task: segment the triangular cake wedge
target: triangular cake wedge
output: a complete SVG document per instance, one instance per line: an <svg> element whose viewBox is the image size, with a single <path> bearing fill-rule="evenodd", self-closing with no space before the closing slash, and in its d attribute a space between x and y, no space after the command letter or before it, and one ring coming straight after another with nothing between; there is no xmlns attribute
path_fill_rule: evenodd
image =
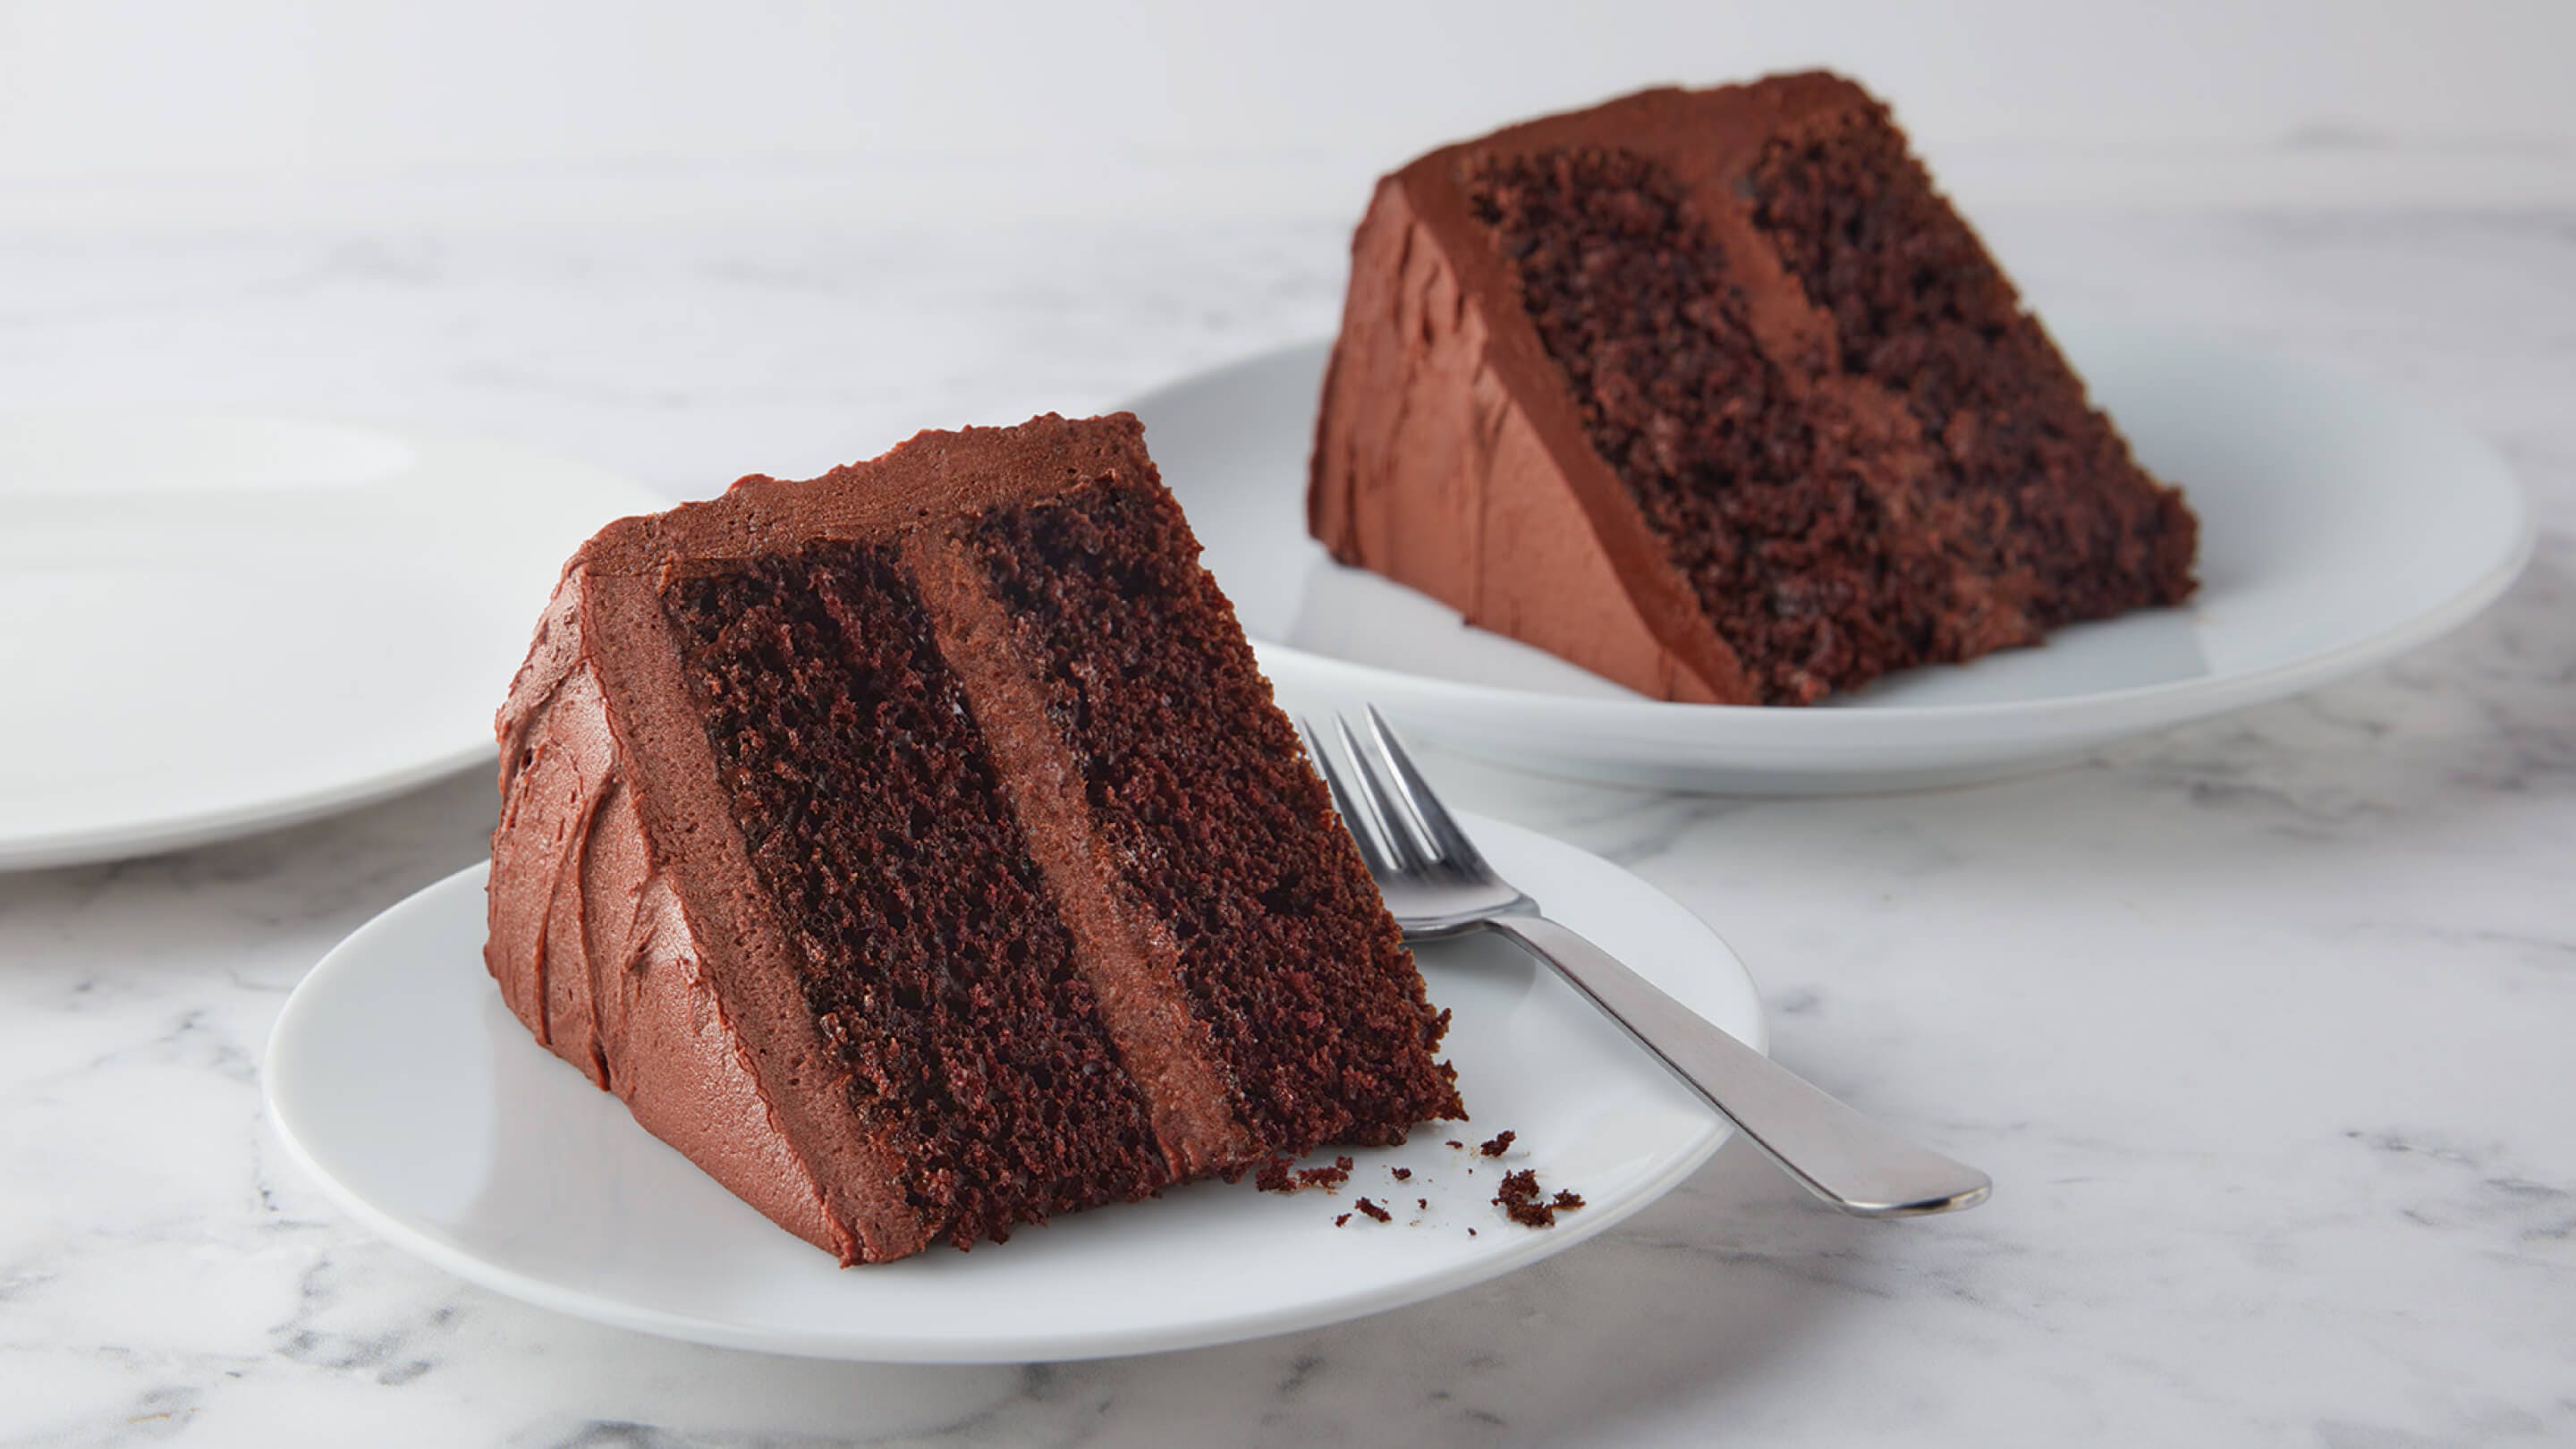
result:
<svg viewBox="0 0 2576 1449"><path fill-rule="evenodd" d="M502 816L494 838L487 967L527 1028L741 1198L846 1263L900 1258L942 1239L964 1246L1050 1216L1339 1142L1398 1142L1415 1122L1462 1114L1421 979L1147 454L1133 417L924 434L884 457L802 482L748 477L717 500L609 525L570 561L500 717Z"/></svg>
<svg viewBox="0 0 2576 1449"><path fill-rule="evenodd" d="M1432 152L1381 182L1356 236L1346 313L1325 386L1308 494L1310 528L1335 556L1446 601L1473 623L1521 639L1658 699L1801 705L1899 669L2034 643L2056 625L2180 601L2190 596L2197 524L2178 493L2147 475L1968 226L1937 192L1884 108L1856 85L1822 73L1704 91L1654 90Z"/></svg>

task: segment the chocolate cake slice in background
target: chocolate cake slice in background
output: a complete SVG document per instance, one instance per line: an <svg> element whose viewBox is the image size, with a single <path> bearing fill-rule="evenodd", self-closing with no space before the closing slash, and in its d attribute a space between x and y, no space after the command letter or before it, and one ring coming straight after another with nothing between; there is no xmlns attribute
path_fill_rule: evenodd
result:
<svg viewBox="0 0 2576 1449"><path fill-rule="evenodd" d="M1934 189L1884 108L1853 83L1805 73L1709 91L1653 90L1436 151L1382 181L1356 236L1346 314L1325 386L1308 496L1311 529L1336 557L1441 598L1467 616L1658 698L1801 705L1906 667L2035 643L2052 627L2188 598L2197 527L2180 494L2146 475L1966 224Z"/></svg>
<svg viewBox="0 0 2576 1449"><path fill-rule="evenodd" d="M783 1226L851 1262L899 1258L943 1238L962 1247L1054 1215L1339 1142L1398 1142L1414 1122L1462 1114L1421 979L1147 454L1133 417L924 434L884 457L801 483L748 477L716 501L610 524L571 560L499 719L503 810L494 838L487 967L535 1038L627 1102L638 1120Z"/></svg>

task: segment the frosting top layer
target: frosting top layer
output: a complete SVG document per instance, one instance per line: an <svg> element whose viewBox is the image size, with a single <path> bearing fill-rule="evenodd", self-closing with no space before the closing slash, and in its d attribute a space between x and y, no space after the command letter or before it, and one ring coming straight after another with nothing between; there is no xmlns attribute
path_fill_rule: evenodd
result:
<svg viewBox="0 0 2576 1449"><path fill-rule="evenodd" d="M1051 497L1102 477L1150 470L1138 419L1124 412L1079 421L1047 413L1016 427L972 427L951 431L925 431L878 458L840 467L808 480L784 480L758 474L743 477L716 499L683 504L666 513L615 520L585 545L570 565L608 574L647 574L685 559L689 568L759 555L808 540L886 538L933 520Z"/></svg>

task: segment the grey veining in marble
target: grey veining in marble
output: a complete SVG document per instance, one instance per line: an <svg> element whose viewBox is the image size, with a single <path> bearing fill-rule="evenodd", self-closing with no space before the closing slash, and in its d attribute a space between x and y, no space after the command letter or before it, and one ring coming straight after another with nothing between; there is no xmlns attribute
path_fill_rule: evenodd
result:
<svg viewBox="0 0 2576 1449"><path fill-rule="evenodd" d="M1521 1276L1339 1329L1157 1358L1013 1369L901 1369L772 1359L657 1341L554 1316L469 1287L370 1239L287 1164L261 1117L255 1063L283 996L323 950L379 909L479 855L493 802L488 780L466 777L334 820L157 860L0 877L0 1444L1048 1444L2097 1443L2394 1446L2576 1442L2576 486L2576 212L2110 210L2069 205L1988 216L1991 236L2043 303L2133 313L2373 376L2454 410L2500 442L2533 489L2544 533L2530 572L2488 617L2396 664L2312 696L2138 744L2096 764L1990 787L1878 799L1746 802L1621 792L1435 761L1454 796L1622 860L1720 925L1763 983L1780 1057L1852 1101L1993 1171L1993 1204L1960 1218L1886 1226L1831 1216L1736 1147L1623 1229ZM495 219L71 235L0 227L0 395L13 401L180 400L399 418L515 437L624 468L678 498L745 471L809 472L929 426L1097 408L1179 372L1330 329L1346 219L874 226L855 203L736 227L674 201L670 226Z"/></svg>

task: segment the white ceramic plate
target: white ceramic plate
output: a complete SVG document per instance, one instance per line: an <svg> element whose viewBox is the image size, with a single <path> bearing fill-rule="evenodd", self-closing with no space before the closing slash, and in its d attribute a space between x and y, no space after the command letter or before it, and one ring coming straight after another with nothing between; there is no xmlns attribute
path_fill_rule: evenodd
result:
<svg viewBox="0 0 2576 1449"><path fill-rule="evenodd" d="M1416 733L1465 750L1554 773L1752 794L1916 788L2005 775L2077 759L2115 741L2291 694L2380 661L2461 623L2500 594L2528 556L2534 535L2519 488L2494 449L2446 418L2356 381L2123 324L2081 322L2052 329L2151 470L2182 485L2202 521L2201 593L2191 606L2063 630L2041 647L1898 676L1823 708L1716 707L1650 701L1534 649L1469 627L1448 607L1375 576L1338 567L1305 533L1304 492L1325 344L1302 346L1191 377L1131 404L1276 686L1303 707L1375 702Z"/></svg>
<svg viewBox="0 0 2576 1449"><path fill-rule="evenodd" d="M483 968L483 867L427 888L355 933L302 982L274 1028L264 1075L271 1116L291 1150L354 1215L396 1243L485 1287L568 1314L675 1338L809 1356L957 1364L1082 1358L1204 1345L1329 1324L1470 1285L1573 1247L1654 1200L1708 1158L1726 1126L1554 975L1511 947L1483 939L1440 943L1418 951L1433 1000L1455 1012L1446 1046L1474 1123L1428 1125L1404 1147L1364 1151L1341 1192L1259 1193L1248 1183L1198 1183L1151 1201L1078 1213L962 1254L941 1247L900 1263L847 1269L771 1224L634 1123L621 1104L540 1048L504 1006ZM1757 1048L1765 1039L1755 989L1725 945L1687 910L1615 866L1527 830L1470 817L1466 823L1500 871L1709 1020ZM1490 1202L1503 1171L1522 1166L1589 1199L1547 1231L1513 1225ZM1394 1221L1334 1223L1362 1195L1393 1208ZM1472 1145L1508 1127L1520 1138L1500 1163L1475 1155Z"/></svg>
<svg viewBox="0 0 2576 1449"><path fill-rule="evenodd" d="M491 755L491 717L565 557L610 518L661 506L645 489L595 470L507 446L337 422L214 413L89 410L0 415L0 767L0 868L63 864L169 849L282 823L385 795Z"/></svg>

